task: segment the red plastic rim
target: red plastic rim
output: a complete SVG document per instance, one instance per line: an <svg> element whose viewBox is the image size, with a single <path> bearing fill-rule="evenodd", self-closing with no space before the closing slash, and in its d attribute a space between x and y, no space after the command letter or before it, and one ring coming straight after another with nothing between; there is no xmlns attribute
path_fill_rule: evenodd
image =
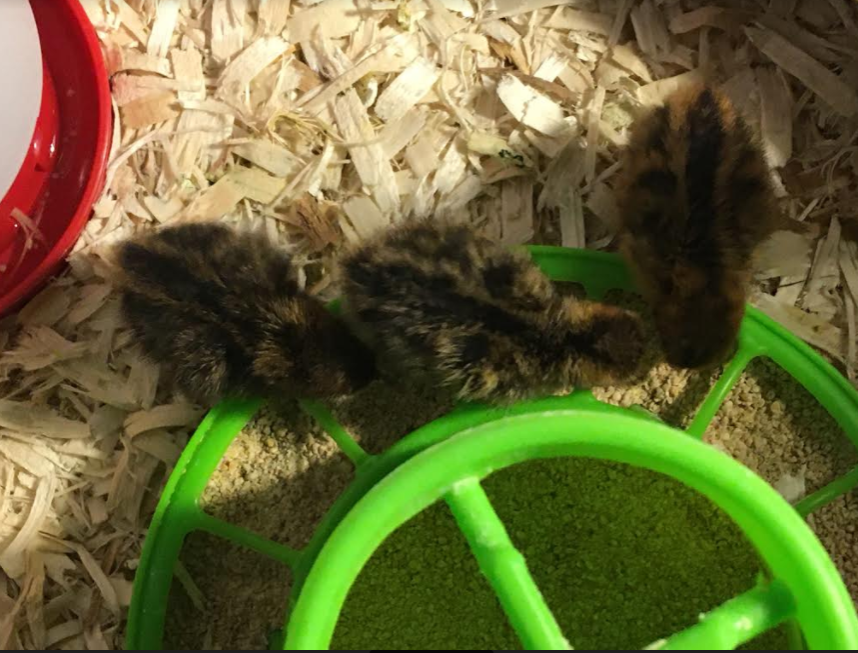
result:
<svg viewBox="0 0 858 653"><path fill-rule="evenodd" d="M39 33L45 66L55 88L59 121L56 161L46 187L31 217L38 229L40 238L15 266L0 275L0 315L7 314L33 295L49 279L61 269L90 216L92 207L103 187L111 138L112 110L108 77L97 36L78 0L30 0Z"/></svg>

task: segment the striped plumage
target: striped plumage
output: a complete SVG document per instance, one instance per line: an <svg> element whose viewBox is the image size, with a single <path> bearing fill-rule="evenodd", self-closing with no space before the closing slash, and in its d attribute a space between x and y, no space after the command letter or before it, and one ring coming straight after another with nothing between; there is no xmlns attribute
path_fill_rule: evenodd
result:
<svg viewBox="0 0 858 653"><path fill-rule="evenodd" d="M347 254L341 264L345 315L360 335L376 349L385 370L401 382L443 386L454 390L460 398L501 403L560 390L571 385L593 386L621 382L636 372L643 349L640 321L632 313L613 307L561 297L526 253L509 251L476 234L471 227L448 222L414 220L388 230Z"/></svg>
<svg viewBox="0 0 858 653"><path fill-rule="evenodd" d="M668 361L678 367L697 368L720 363L733 352L748 292L755 249L775 230L777 205L763 151L753 133L722 92L707 85L693 85L678 91L634 125L617 188L622 221L620 237L621 249L636 275L642 290L651 305Z"/></svg>
<svg viewBox="0 0 858 653"><path fill-rule="evenodd" d="M265 394L275 396L330 397L348 393L366 384L374 374L373 357L339 319L331 315L319 302L297 288L289 256L258 233L236 231L214 223L194 223L163 229L121 244L117 256L121 271L122 313L146 355L159 363L178 389L197 402L210 405L227 395Z"/></svg>

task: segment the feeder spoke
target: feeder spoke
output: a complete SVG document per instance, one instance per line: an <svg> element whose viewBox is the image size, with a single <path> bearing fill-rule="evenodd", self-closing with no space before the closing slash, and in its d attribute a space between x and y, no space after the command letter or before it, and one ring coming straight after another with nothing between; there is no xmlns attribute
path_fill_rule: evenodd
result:
<svg viewBox="0 0 858 653"><path fill-rule="evenodd" d="M299 552L263 537L251 531L213 517L202 512L195 525L197 529L205 531L211 534L244 546L252 550L276 561L292 569L297 563L300 556Z"/></svg>
<svg viewBox="0 0 858 653"><path fill-rule="evenodd" d="M758 586L746 593L732 599L701 617L700 622L689 628L649 647L654 650L732 650L771 629L776 627L791 617L795 610L794 600L786 585L780 581L774 579L770 584Z"/></svg>
<svg viewBox="0 0 858 653"><path fill-rule="evenodd" d="M479 564L481 570L493 587L513 627L527 650L566 650L570 648L527 567L524 557L514 546L482 487L475 477L458 482L445 497Z"/></svg>
<svg viewBox="0 0 858 653"><path fill-rule="evenodd" d="M371 457L360 445L339 423L330 411L322 404L315 401L303 400L299 402L302 410L316 421L323 430L329 435L352 462L358 467L370 459Z"/></svg>
<svg viewBox="0 0 858 653"><path fill-rule="evenodd" d="M750 362L756 357L756 353L751 353L740 347L740 350L727 366L723 373L710 391L687 429L687 433L697 438L702 438L706 430L717 412L735 385Z"/></svg>
<svg viewBox="0 0 858 653"><path fill-rule="evenodd" d="M837 499L841 496L858 487L858 467L856 467L845 475L838 478L822 488L800 500L795 506L796 509L802 517L806 517L813 512Z"/></svg>

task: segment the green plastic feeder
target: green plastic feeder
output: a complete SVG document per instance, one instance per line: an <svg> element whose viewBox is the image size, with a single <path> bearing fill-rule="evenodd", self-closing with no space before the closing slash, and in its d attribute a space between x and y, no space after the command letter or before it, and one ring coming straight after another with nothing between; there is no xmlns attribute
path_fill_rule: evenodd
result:
<svg viewBox="0 0 858 653"><path fill-rule="evenodd" d="M732 649L787 621L795 626L794 648L858 650L858 616L835 566L803 518L858 486L858 467L791 507L765 481L731 458L700 441L704 431L748 364L757 357L768 357L794 377L824 406L858 447L858 393L830 364L779 325L749 306L740 334L738 352L722 373L685 432L668 427L639 409L622 409L599 402L587 391L523 403L507 409L466 405L408 435L381 455L371 456L318 404L306 402L301 405L333 438L358 469L353 482L332 507L305 550L293 550L204 513L199 506L200 497L229 444L260 408L262 400L228 401L217 406L206 416L180 459L164 490L145 541L129 614L127 644L130 649L161 649L168 595L184 537L194 531L204 531L248 547L291 568L294 579L282 645L287 650L327 650L348 591L371 555L399 526L440 499L446 501L525 649L557 650L575 647L575 633L562 633L527 568L525 559L514 547L479 481L493 472L526 460L564 456L583 456L626 463L669 475L710 498L742 529L766 565L766 581L710 611L693 626L653 644L660 649ZM609 254L550 247L531 247L533 258L554 281L582 283L589 296L597 299L610 290L633 290L631 281L619 258Z"/></svg>

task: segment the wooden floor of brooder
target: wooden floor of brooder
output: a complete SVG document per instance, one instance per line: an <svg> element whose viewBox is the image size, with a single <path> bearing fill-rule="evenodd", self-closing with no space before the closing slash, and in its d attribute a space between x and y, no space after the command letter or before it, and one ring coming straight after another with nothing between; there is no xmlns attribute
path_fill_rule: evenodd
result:
<svg viewBox="0 0 858 653"><path fill-rule="evenodd" d="M0 337L0 645L15 648L112 648L122 646L124 616L144 531L163 480L202 412L159 390L158 370L141 359L118 318L103 248L138 230L174 221L208 218L257 223L292 248L308 288L327 297L335 292L328 273L339 247L407 215L457 214L506 243L537 241L610 249L616 212L611 189L626 128L638 106L654 103L679 83L707 74L726 84L727 91L765 140L786 215L796 221L762 261L756 304L834 358L854 381L856 358L855 308L858 292L858 10L851 0L722 0L716 4L684 0L153 0L83 0L101 36L112 77L117 120L108 187L71 259L71 272L49 287L17 315L3 322ZM827 528L828 547L842 559L855 550L855 531ZM805 462L792 449L784 472L799 491ZM755 444L744 460L765 459L765 447L784 447L775 439ZM856 564L844 569L855 588Z"/></svg>

